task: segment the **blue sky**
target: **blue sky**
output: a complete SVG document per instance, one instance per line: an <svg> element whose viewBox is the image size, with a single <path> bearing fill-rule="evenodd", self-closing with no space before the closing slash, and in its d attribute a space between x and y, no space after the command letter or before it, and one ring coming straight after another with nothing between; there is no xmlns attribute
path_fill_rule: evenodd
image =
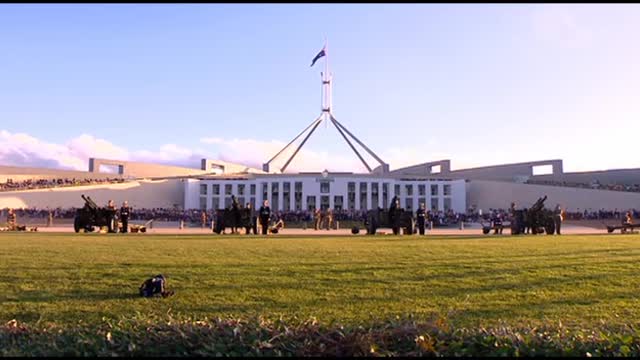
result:
<svg viewBox="0 0 640 360"><path fill-rule="evenodd" d="M363 4L180 4L2 5L0 12L0 164L37 164L85 169L88 156L149 160L196 166L202 156L259 164L264 162L320 114L320 61L312 69L308 66L327 36L334 83L334 116L395 168L416 163L449 158L453 168L556 158L563 158L565 171L640 167L640 161L634 157L640 111L640 5L619 5ZM290 167L299 170L364 170L334 128L322 125Z"/></svg>

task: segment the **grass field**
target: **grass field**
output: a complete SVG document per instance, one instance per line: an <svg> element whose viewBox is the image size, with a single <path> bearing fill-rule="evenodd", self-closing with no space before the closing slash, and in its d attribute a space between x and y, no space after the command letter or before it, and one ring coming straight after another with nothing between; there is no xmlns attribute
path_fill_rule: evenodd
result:
<svg viewBox="0 0 640 360"><path fill-rule="evenodd" d="M244 317L263 315L270 318L303 319L314 317L323 323L364 324L411 314L418 318L445 317L456 326L490 326L505 322L512 325L557 322L585 326L636 322L640 315L640 237L633 235L490 237L381 236L371 237L308 237L188 236L137 234L126 235L21 233L0 235L0 319L4 323L13 319L32 325L94 323L102 320L152 316L179 318ZM143 280L159 272L168 276L168 287L177 293L171 298L144 299L137 296L137 289Z"/></svg>

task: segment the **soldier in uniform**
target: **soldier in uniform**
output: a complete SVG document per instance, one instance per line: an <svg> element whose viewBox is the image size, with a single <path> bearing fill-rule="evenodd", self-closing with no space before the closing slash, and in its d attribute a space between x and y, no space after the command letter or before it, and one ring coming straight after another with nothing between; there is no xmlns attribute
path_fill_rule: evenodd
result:
<svg viewBox="0 0 640 360"><path fill-rule="evenodd" d="M561 205L557 204L554 211L554 215L553 217L555 228L555 233L559 235L561 234L560 229L561 231L561 224L563 220L563 211L560 206Z"/></svg>
<svg viewBox="0 0 640 360"><path fill-rule="evenodd" d="M111 211L109 212L108 227L108 232L111 233L116 232L116 212L117 210L113 201L114 200L109 200L108 202L107 209Z"/></svg>
<svg viewBox="0 0 640 360"><path fill-rule="evenodd" d="M127 201L124 201L122 206L120 210L120 218L122 222L122 232L127 234L128 230L128 222L130 213L130 209Z"/></svg>
<svg viewBox="0 0 640 360"><path fill-rule="evenodd" d="M245 229L246 235L250 235L252 229L255 236L257 234L256 227L254 211L253 211L251 202L247 202L244 210L245 212Z"/></svg>
<svg viewBox="0 0 640 360"><path fill-rule="evenodd" d="M201 220L203 230L205 227L206 229L207 219L207 215L205 210L202 210L201 215Z"/></svg>
<svg viewBox="0 0 640 360"><path fill-rule="evenodd" d="M328 209L327 212L327 218L326 229L329 230L333 228L333 211L330 209Z"/></svg>
<svg viewBox="0 0 640 360"><path fill-rule="evenodd" d="M315 230L319 230L321 223L321 214L320 209L316 208L314 212L314 228Z"/></svg>
<svg viewBox="0 0 640 360"><path fill-rule="evenodd" d="M399 225L399 220L400 202L397 196L393 196L392 202L389 209L389 219L394 235L398 235L400 230Z"/></svg>
<svg viewBox="0 0 640 360"><path fill-rule="evenodd" d="M259 210L259 219L262 230L261 231L262 235L267 235L271 216L271 211L270 209L268 200L264 200L263 204Z"/></svg>
<svg viewBox="0 0 640 360"><path fill-rule="evenodd" d="M494 212L496 213L492 216L492 225L494 228L494 234L502 234L503 229L503 225L501 217L499 213L498 212Z"/></svg>
<svg viewBox="0 0 640 360"><path fill-rule="evenodd" d="M236 197L233 195L230 197L232 198L232 202L231 211L233 222L232 230L232 234L234 234L238 233L238 228L240 225L241 216L240 212L240 208L241 208L237 201Z"/></svg>
<svg viewBox="0 0 640 360"><path fill-rule="evenodd" d="M421 203L419 208L416 212L418 230L420 235L424 235L425 233L426 216L425 205L424 203Z"/></svg>
<svg viewBox="0 0 640 360"><path fill-rule="evenodd" d="M9 209L8 212L7 217L7 221L8 227L10 231L15 231L17 226L17 224L16 215L13 209Z"/></svg>

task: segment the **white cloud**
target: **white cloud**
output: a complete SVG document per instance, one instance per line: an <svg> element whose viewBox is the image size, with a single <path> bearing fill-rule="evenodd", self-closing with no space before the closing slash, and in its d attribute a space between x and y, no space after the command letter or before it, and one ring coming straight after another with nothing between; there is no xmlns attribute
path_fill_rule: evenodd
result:
<svg viewBox="0 0 640 360"><path fill-rule="evenodd" d="M181 147L175 144L166 144L155 150L146 149L140 150L132 150L115 145L107 140L98 138L88 134L82 134L62 144L51 143L23 133L12 133L2 130L0 134L0 164L7 165L58 168L86 171L90 157L131 161L138 161L190 167L199 167L201 158L209 158L243 164L261 169L263 164L284 147L287 143L275 140L265 141L247 138L243 139L225 139L217 137L207 137L200 139L200 145L192 149ZM345 146L344 152L333 153L302 148L287 168L286 172L305 171L321 171L325 169L336 171L364 172L366 169L354 153ZM452 158L449 154L437 151L435 143L428 142L416 147L408 146L383 149L372 149L394 169L419 163ZM280 169L298 146L300 139L272 162L271 170ZM377 167L377 162L363 150L357 147L370 166ZM466 163L454 159L454 168L459 168Z"/></svg>

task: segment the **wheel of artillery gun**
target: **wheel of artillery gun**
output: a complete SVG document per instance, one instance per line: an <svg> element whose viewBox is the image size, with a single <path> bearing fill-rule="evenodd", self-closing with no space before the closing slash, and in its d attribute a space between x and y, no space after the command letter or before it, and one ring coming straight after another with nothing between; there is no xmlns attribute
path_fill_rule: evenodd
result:
<svg viewBox="0 0 640 360"><path fill-rule="evenodd" d="M360 233L360 231L359 227L355 226L351 229L351 233L355 235Z"/></svg>
<svg viewBox="0 0 640 360"><path fill-rule="evenodd" d="M374 221L373 215L371 214L368 215L368 219L367 234L370 235L375 235L377 230L376 226L376 222L378 221Z"/></svg>
<svg viewBox="0 0 640 360"><path fill-rule="evenodd" d="M81 226L79 217L77 215L74 219L74 230L77 234L79 232L82 226Z"/></svg>
<svg viewBox="0 0 640 360"><path fill-rule="evenodd" d="M553 235L555 230L555 224L552 219L550 220L548 220L545 226L545 231L547 235Z"/></svg>
<svg viewBox="0 0 640 360"><path fill-rule="evenodd" d="M415 221L412 219L411 218L410 225L405 229L405 233L409 235L417 233L417 228L415 225Z"/></svg>

